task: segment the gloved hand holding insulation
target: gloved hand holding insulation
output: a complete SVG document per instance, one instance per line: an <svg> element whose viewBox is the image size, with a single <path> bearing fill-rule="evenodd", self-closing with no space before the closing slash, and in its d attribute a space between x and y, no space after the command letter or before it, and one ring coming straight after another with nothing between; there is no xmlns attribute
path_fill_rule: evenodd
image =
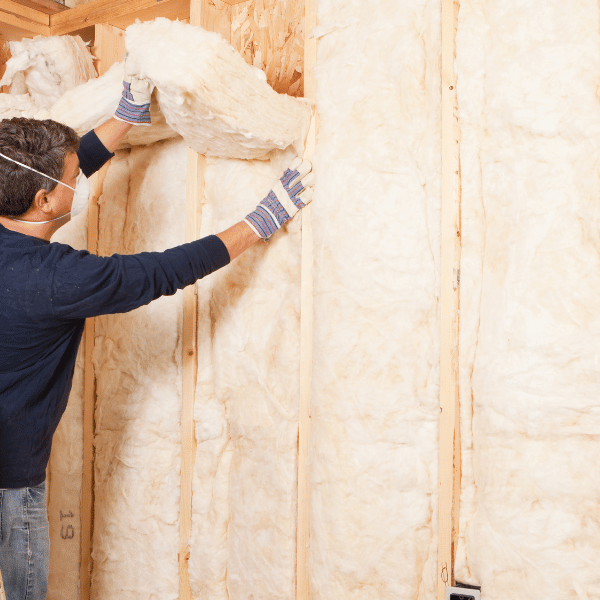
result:
<svg viewBox="0 0 600 600"><path fill-rule="evenodd" d="M178 21L159 18L153 21L131 25L126 31L127 71L150 80L156 87L158 101L167 123L198 153L212 156L244 159L263 158L274 149L284 149L293 144L299 155L310 123L311 109L304 100L276 93L267 83L262 72L246 63L240 54L218 34Z"/></svg>
<svg viewBox="0 0 600 600"><path fill-rule="evenodd" d="M267 239L299 211L312 201L313 191L313 179L312 166L310 162L297 157L276 183L268 194L260 203L254 211L247 215L245 221L258 236Z"/></svg>
<svg viewBox="0 0 600 600"><path fill-rule="evenodd" d="M115 119L134 125L138 125L151 126L151 121L150 107L151 103L151 97L154 86L151 82L132 73L128 68L128 64L126 59L125 64L125 76L123 82L123 90L121 98L115 114Z"/></svg>
<svg viewBox="0 0 600 600"><path fill-rule="evenodd" d="M1 117L22 116L53 119L69 125L81 135L105 122L115 115L124 80L130 84L129 91L134 99L126 98L130 106L147 105L147 99L132 78L148 79L157 88L150 105L151 127L134 127L125 138L126 145L145 145L181 135L190 147L199 153L216 157L264 160L273 149L284 149L293 145L297 154L303 154L303 146L310 122L311 110L306 101L275 92L267 83L261 71L246 63L239 53L219 35L182 22L159 18L153 21L131 25L126 32L127 65L115 64L102 76L67 91L49 108L37 104L19 108L13 104L11 97L0 103ZM16 71L23 60L14 56L6 67ZM37 40L29 40L37 48Z"/></svg>

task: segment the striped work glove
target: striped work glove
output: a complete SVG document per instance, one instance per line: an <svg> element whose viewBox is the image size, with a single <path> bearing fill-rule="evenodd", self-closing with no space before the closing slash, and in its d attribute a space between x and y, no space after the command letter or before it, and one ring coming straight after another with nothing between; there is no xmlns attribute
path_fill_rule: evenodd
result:
<svg viewBox="0 0 600 600"><path fill-rule="evenodd" d="M139 77L134 74L128 73L126 61L122 96L115 114L115 119L135 125L151 125L150 110L150 105L151 97L154 86L149 80Z"/></svg>
<svg viewBox="0 0 600 600"><path fill-rule="evenodd" d="M296 158L268 194L260 203L255 210L245 217L245 221L257 235L263 238L268 238L301 209L311 202L313 193L313 176L311 172L312 166L309 161Z"/></svg>

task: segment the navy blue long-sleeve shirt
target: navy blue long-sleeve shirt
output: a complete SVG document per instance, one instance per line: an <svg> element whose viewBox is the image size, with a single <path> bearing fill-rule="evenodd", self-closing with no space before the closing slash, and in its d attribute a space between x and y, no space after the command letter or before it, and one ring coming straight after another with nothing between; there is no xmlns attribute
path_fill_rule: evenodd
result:
<svg viewBox="0 0 600 600"><path fill-rule="evenodd" d="M162 252L100 257L57 243L49 243L41 239L10 231L0 225L0 488L34 487L44 481L51 448L52 437L65 410L71 387L76 357L86 317L131 311L163 295L169 295L229 263L230 257L224 244L218 237L212 236ZM92 132L82 138L79 156L81 169L88 178L112 156Z"/></svg>

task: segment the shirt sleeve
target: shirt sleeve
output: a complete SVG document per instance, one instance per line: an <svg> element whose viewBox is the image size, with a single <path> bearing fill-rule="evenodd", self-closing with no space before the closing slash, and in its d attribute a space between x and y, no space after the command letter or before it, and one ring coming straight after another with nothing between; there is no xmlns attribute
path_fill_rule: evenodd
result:
<svg viewBox="0 0 600 600"><path fill-rule="evenodd" d="M81 170L87 178L96 172L109 160L114 156L103 144L97 136L94 130L90 131L80 138L80 146L77 153Z"/></svg>
<svg viewBox="0 0 600 600"><path fill-rule="evenodd" d="M216 235L208 237L161 252L143 253L132 255L114 255L110 257L99 257L84 251L77 251L61 244L56 244L56 251L61 253L55 265L51 296L53 315L59 319L79 319L101 315L127 312L146 304L161 296L170 295L205 276L228 264L230 259L226 246Z"/></svg>

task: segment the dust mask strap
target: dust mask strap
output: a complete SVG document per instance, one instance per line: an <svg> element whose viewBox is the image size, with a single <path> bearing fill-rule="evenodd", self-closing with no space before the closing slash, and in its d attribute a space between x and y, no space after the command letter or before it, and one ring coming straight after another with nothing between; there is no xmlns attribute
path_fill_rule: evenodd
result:
<svg viewBox="0 0 600 600"><path fill-rule="evenodd" d="M63 182L45 174L35 169L24 164L9 157L5 155L0 153L0 156L7 160L19 165L27 169L45 177L74 191L76 189Z"/></svg>
<svg viewBox="0 0 600 600"><path fill-rule="evenodd" d="M1 153L0 152L0 156L9 161L19 165L42 176L66 187L74 191L75 193L76 189L72 187L65 183L39 171L31 167L13 159ZM20 223L33 224L40 225L49 223L63 218L68 215L63 215L63 216L52 219L48 221L38 222L29 221L21 220L9 217L12 220Z"/></svg>

